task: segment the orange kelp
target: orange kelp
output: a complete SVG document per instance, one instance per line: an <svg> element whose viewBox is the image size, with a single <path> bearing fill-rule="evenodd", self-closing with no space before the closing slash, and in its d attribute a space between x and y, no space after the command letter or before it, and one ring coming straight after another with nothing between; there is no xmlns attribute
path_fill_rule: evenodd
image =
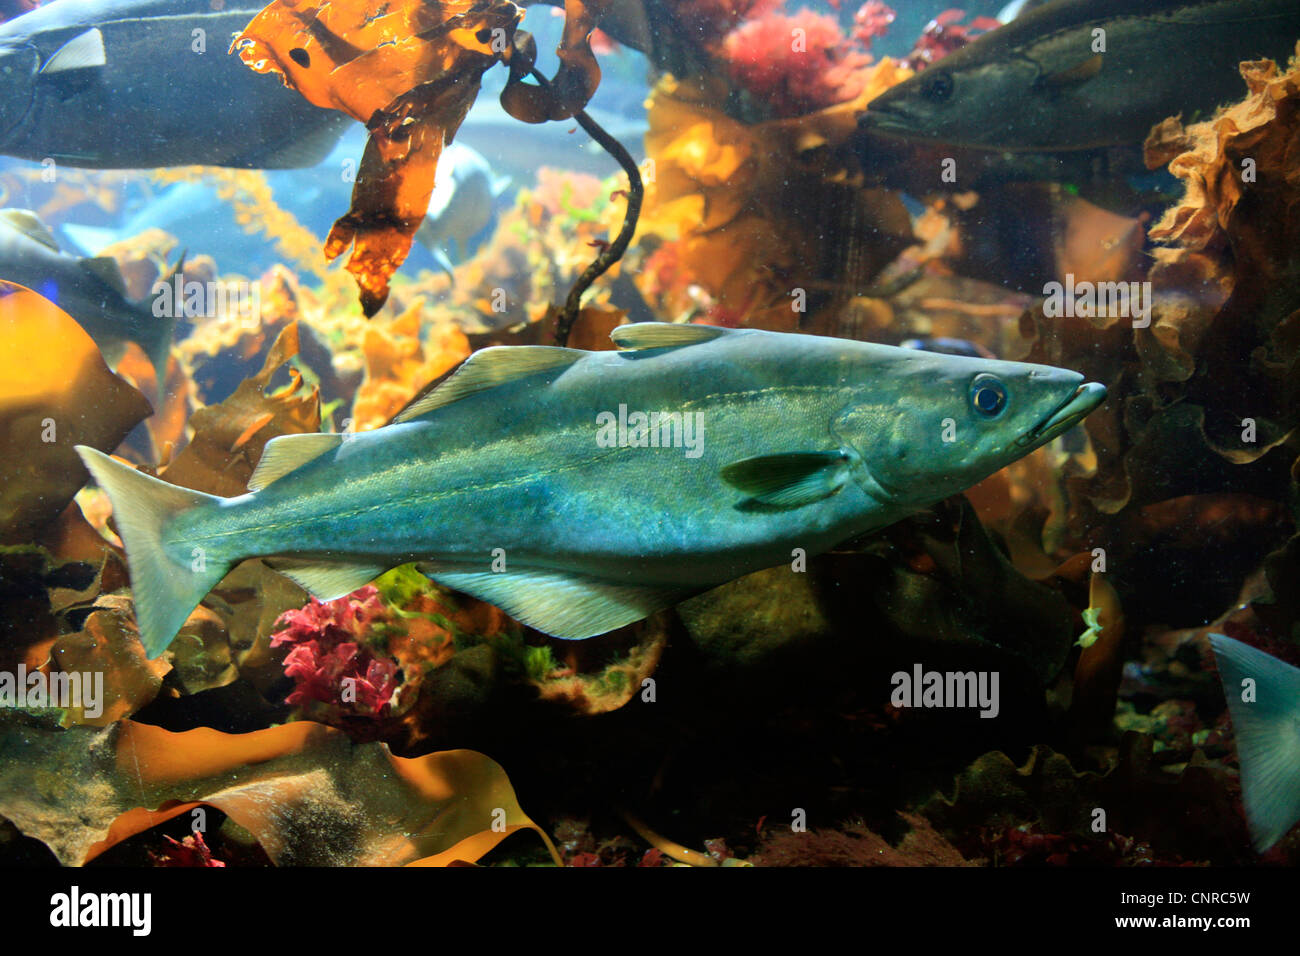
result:
<svg viewBox="0 0 1300 956"><path fill-rule="evenodd" d="M72 446L80 443L110 452L151 410L144 396L110 371L93 340L72 317L38 294L16 283L0 281L0 451L0 543L25 542L61 513L88 478Z"/></svg>
<svg viewBox="0 0 1300 956"><path fill-rule="evenodd" d="M312 0L275 0L248 25L231 46L254 71L279 73L285 83L317 106L339 110L366 124L370 134L354 187L351 210L335 223L325 243L325 256L331 260L354 245L347 267L358 283L362 308L368 317L379 310L388 296L388 280L404 260L428 206L442 149L451 141L477 95L482 73L505 56L522 11L506 0L400 0L375 13L361 3L319 3Z"/></svg>
<svg viewBox="0 0 1300 956"><path fill-rule="evenodd" d="M254 835L272 861L279 865L446 865L457 860L474 861L519 829L535 829L555 856L549 837L523 813L504 770L490 758L471 750L453 750L412 758L395 757L383 743L354 745L344 733L305 720L236 736L205 728L176 733L150 725L123 720L101 732L82 727L63 731L10 724L0 727L2 749L16 757L0 764L0 813L27 835L43 841L64 865L82 865L125 839L206 804L219 809Z"/></svg>

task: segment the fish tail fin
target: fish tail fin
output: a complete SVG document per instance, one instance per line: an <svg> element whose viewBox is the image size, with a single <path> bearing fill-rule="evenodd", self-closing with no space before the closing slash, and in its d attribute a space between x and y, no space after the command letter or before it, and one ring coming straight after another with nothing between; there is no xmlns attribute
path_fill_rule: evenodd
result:
<svg viewBox="0 0 1300 956"><path fill-rule="evenodd" d="M142 642L150 659L158 657L169 645L191 612L228 571L232 563L197 549L191 562L181 563L169 556L163 547L163 531L173 518L194 508L222 499L173 485L136 470L95 449L79 445L75 449L94 478L111 500L116 527L125 545L137 621Z"/></svg>
<svg viewBox="0 0 1300 956"><path fill-rule="evenodd" d="M1215 653L1234 728L1242 779L1243 801L1255 849L1261 853L1277 843L1300 818L1300 669L1253 647L1216 633L1208 637Z"/></svg>

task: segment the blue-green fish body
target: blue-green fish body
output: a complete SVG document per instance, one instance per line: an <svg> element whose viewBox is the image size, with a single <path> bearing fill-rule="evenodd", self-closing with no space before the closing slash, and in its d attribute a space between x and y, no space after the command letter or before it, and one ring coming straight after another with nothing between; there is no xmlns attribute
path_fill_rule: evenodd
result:
<svg viewBox="0 0 1300 956"><path fill-rule="evenodd" d="M435 580L498 605L518 619L556 636L577 639L604 633L742 574L791 560L794 548L811 555L961 490L1074 426L1103 399L1105 390L1073 372L1028 364L954 356L813 336L649 323L621 327L613 334L622 351L596 352L540 347L494 348L476 353L453 377L386 427L354 435L284 436L269 443L246 495L223 500L167 485L87 448L82 458L112 499L129 558L142 637L151 657L162 652L192 609L231 565L247 557L264 557L322 599L346 594L393 566L415 560Z"/></svg>

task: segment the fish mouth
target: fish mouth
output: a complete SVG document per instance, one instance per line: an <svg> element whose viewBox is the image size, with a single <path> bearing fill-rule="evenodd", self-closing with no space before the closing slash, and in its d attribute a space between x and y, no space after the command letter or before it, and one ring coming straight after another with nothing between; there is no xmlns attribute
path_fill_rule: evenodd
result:
<svg viewBox="0 0 1300 956"><path fill-rule="evenodd" d="M1098 407L1107 395L1107 388L1100 383L1088 382L1081 385L1041 421L1026 433L1016 440L1015 445L1031 450L1048 442L1072 428Z"/></svg>

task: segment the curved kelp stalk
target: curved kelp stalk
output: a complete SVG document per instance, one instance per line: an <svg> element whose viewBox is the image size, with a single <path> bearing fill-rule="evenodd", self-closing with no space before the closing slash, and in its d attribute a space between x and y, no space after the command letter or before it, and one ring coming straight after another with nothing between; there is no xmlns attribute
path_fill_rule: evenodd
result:
<svg viewBox="0 0 1300 956"><path fill-rule="evenodd" d="M575 281L557 318L554 334L556 345L565 346L580 309L582 296L599 277L620 260L634 236L644 195L644 186L636 163L625 147L580 109L571 114L581 127L618 162L628 176L629 187L626 193L626 206L623 224L616 238L602 249L596 258ZM554 91L554 84L538 71L535 65L536 48L534 38L525 31L517 31L509 61L511 76L507 89L541 90L540 102ZM537 81L537 86L523 84L521 78L526 75ZM555 101L562 99L557 95Z"/></svg>

